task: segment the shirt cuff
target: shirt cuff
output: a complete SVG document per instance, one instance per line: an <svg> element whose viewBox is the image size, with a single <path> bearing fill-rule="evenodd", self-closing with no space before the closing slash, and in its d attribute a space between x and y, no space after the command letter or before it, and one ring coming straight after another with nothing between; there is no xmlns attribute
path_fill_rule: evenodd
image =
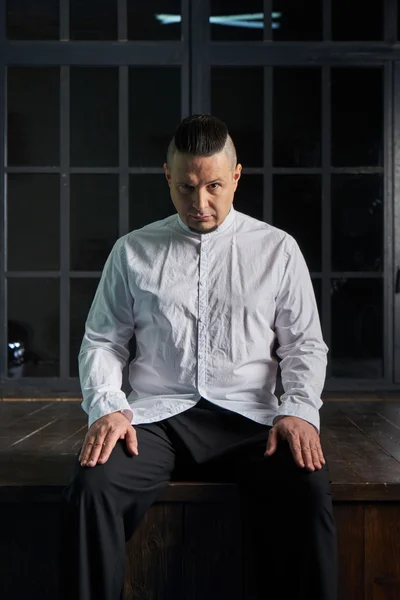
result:
<svg viewBox="0 0 400 600"><path fill-rule="evenodd" d="M108 414L115 412L122 412L126 417L125 410L132 414L131 409L126 397L121 397L121 394L109 394L104 395L101 399L96 402L89 412L88 424L88 428L90 428L92 424L100 418Z"/></svg>
<svg viewBox="0 0 400 600"><path fill-rule="evenodd" d="M297 403L293 403L286 401L278 408L278 414L274 417L273 422L273 426L281 418L285 416L294 416L302 419L313 425L319 435L320 431L320 419L319 410L310 406L301 406Z"/></svg>

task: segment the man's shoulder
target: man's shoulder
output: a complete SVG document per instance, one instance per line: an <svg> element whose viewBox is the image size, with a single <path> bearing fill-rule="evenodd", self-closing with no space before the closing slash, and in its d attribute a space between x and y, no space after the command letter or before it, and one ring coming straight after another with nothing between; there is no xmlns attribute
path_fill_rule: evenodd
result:
<svg viewBox="0 0 400 600"><path fill-rule="evenodd" d="M243 213L236 211L238 219L238 225L237 230L244 232L257 232L262 236L266 238L270 241L274 241L277 243L285 243L291 245L295 240L289 233L264 221L255 218Z"/></svg>
<svg viewBox="0 0 400 600"><path fill-rule="evenodd" d="M132 230L117 240L123 245L126 243L131 243L142 238L157 237L163 238L161 237L166 234L170 235L169 234L170 228L176 221L177 215L173 214L163 219L158 220L145 225L140 228Z"/></svg>

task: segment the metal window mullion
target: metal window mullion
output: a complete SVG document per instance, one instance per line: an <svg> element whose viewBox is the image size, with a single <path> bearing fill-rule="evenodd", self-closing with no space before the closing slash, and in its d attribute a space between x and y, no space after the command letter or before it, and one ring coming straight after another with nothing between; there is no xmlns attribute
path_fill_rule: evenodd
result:
<svg viewBox="0 0 400 600"><path fill-rule="evenodd" d="M393 97L394 90L393 81L393 63L387 63L384 68L384 84L383 88L384 108L384 170L385 174L384 178L384 272L383 299L384 313L383 336L383 366L384 378L389 382L394 380L394 317L393 313L394 291L394 266L393 259L394 237L393 224L394 220L393 207Z"/></svg>
<svg viewBox="0 0 400 600"><path fill-rule="evenodd" d="M398 36L397 28L398 20L397 22L398 5L397 0L384 0L384 8L383 6L384 14L384 40L389 43L392 44L396 43Z"/></svg>
<svg viewBox="0 0 400 600"><path fill-rule="evenodd" d="M119 170L119 238L129 232L129 67L125 66L119 66L119 92L118 96L119 100Z"/></svg>
<svg viewBox="0 0 400 600"><path fill-rule="evenodd" d="M394 84L393 125L393 135L394 155L393 166L394 173L393 192L394 196L393 200L394 210L393 220L395 236L394 241L394 256L395 278L397 275L397 271L400 267L400 63L397 63L394 68ZM394 304L394 376L396 384L400 384L400 293L393 293Z"/></svg>
<svg viewBox="0 0 400 600"><path fill-rule="evenodd" d="M332 37L332 0L323 0L323 41L331 41Z"/></svg>
<svg viewBox="0 0 400 600"><path fill-rule="evenodd" d="M69 271L69 276L71 279L74 278L76 279L83 278L85 279L92 278L96 279L97 277L99 280L102 274L102 271Z"/></svg>
<svg viewBox="0 0 400 600"><path fill-rule="evenodd" d="M70 173L69 169L70 159L70 70L68 66L60 66L60 166L61 170L60 185L60 305L60 376L63 380L69 377L70 315L70 292L69 269L70 245Z"/></svg>
<svg viewBox="0 0 400 600"><path fill-rule="evenodd" d="M273 67L264 67L263 99L264 111L263 117L264 123L263 132L264 136L263 143L263 149L264 153L263 162L264 168L263 191L263 220L268 223L272 224L273 216L273 177L272 173L273 163Z"/></svg>
<svg viewBox="0 0 400 600"><path fill-rule="evenodd" d="M321 205L322 259L322 325L326 344L331 349L331 277L331 175L330 171L331 163L331 108L330 85L330 66L326 65L322 67L322 124L322 192ZM332 369L330 359L327 368L327 379L331 376Z"/></svg>
<svg viewBox="0 0 400 600"><path fill-rule="evenodd" d="M26 271L20 270L22 271L7 271L7 278L25 278L23 279L32 278L55 278L59 279L61 276L61 271L36 271L34 270L30 271Z"/></svg>
<svg viewBox="0 0 400 600"><path fill-rule="evenodd" d="M181 117L184 118L190 114L192 101L191 92L191 62L192 58L191 54L190 33L190 0L181 0L182 5L181 8L182 17L181 24L182 29L181 32L182 42L184 46L185 50L181 67Z"/></svg>
<svg viewBox="0 0 400 600"><path fill-rule="evenodd" d="M59 0L59 8L60 30L59 29L60 36L60 40L63 42L68 41L70 36L70 0Z"/></svg>
<svg viewBox="0 0 400 600"><path fill-rule="evenodd" d="M118 0L117 11L118 27L118 31L117 35L118 37L118 41L128 41L128 30L127 23L128 19L127 4L127 0Z"/></svg>
<svg viewBox="0 0 400 600"><path fill-rule="evenodd" d="M148 66L169 64L178 66L183 63L184 46L178 41L146 42L136 41L131 41L120 43L113 41L70 41L66 43L58 41L29 41L5 42L0 41L0 55L4 55L8 64L13 65L22 64L36 66L44 65L49 66L58 66L67 64L71 66L127 66L134 64Z"/></svg>
<svg viewBox="0 0 400 600"><path fill-rule="evenodd" d="M6 163L6 149L7 131L6 133L7 120L6 116L7 106L6 96L7 92L7 84L6 79L7 73L5 65L1 63L0 68L0 131L4 132L3 138L0 142L0 383L6 377L8 370L7 324L7 282L5 274L6 269L7 249L7 229L6 196L6 177L4 168ZM0 6L4 8L3 2ZM0 389L3 389L1 384Z"/></svg>
<svg viewBox="0 0 400 600"><path fill-rule="evenodd" d="M191 35L190 44L190 53L191 61L190 65L191 79L191 113L209 113L211 110L211 97L210 44L210 26L209 22L210 12L210 0L192 0L190 14L190 31Z"/></svg>
<svg viewBox="0 0 400 600"><path fill-rule="evenodd" d="M272 16L273 0L263 0L263 7L264 15L263 22L264 26L263 31L263 41L272 41L273 38L272 33Z"/></svg>

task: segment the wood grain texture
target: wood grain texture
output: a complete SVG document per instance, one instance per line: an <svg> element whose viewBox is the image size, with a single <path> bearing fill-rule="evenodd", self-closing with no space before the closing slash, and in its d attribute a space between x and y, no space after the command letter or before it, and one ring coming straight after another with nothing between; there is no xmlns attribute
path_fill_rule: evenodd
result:
<svg viewBox="0 0 400 600"><path fill-rule="evenodd" d="M351 402L326 402L321 409L321 444L330 469L332 492L334 501L400 500L400 401L385 401ZM26 492L32 495L53 491L56 499L66 482L87 430L87 416L76 401L51 402L45 400L34 402L0 402L0 500L23 499ZM160 501L167 502L203 502L228 501L236 496L235 486L231 484L184 482L171 482Z"/></svg>
<svg viewBox="0 0 400 600"><path fill-rule="evenodd" d="M346 503L338 503L334 505L334 516L337 528L338 558L338 600L364 600L364 508L362 504Z"/></svg>
<svg viewBox="0 0 400 600"><path fill-rule="evenodd" d="M150 507L139 527L126 545L127 567L124 594L124 600L185 600L182 566L183 556L183 505L170 505L162 504Z"/></svg>
<svg viewBox="0 0 400 600"><path fill-rule="evenodd" d="M365 509L365 600L399 600L400 595L400 504L380 504L366 504Z"/></svg>
<svg viewBox="0 0 400 600"><path fill-rule="evenodd" d="M183 565L185 594L183 600L219 600L224 597L233 600L240 600L244 597L242 591L242 574L241 570L242 558L242 542L238 503L222 504L218 503L209 505L191 504L185 506L184 515L184 558Z"/></svg>

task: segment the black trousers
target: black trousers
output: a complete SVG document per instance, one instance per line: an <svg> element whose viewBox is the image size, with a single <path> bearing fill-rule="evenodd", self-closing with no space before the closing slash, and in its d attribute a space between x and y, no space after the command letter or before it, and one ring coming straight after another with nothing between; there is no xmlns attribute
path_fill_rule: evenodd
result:
<svg viewBox="0 0 400 600"><path fill-rule="evenodd" d="M337 600L337 550L336 527L333 515L328 462L321 469L311 472L296 465L287 441L280 439L275 453L269 457L263 457L271 427L259 424L245 417L213 405L202 398L196 406L180 414L155 423L136 425L139 455L134 457L127 452L124 440L119 441L105 464L82 468L77 458L71 478L63 494L65 512L64 553L63 567L65 600L121 600L125 574L125 542L138 527L147 510L162 494L170 480L235 481L239 488L241 513L254 545L257 564L252 565L259 598L286 600Z"/></svg>

